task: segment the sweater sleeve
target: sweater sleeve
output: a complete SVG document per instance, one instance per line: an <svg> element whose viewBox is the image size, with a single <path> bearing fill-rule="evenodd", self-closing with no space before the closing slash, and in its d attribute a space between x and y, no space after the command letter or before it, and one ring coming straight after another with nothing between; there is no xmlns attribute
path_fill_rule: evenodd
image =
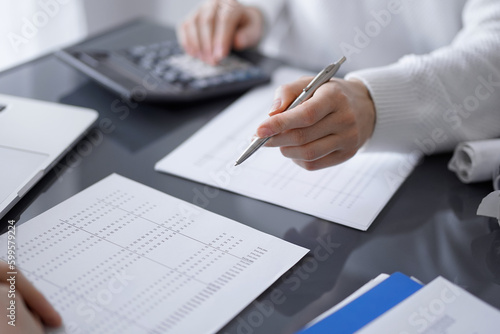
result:
<svg viewBox="0 0 500 334"><path fill-rule="evenodd" d="M394 64L384 67L367 69L349 73L345 79L355 78L364 82L372 96L377 113L374 134L365 147L370 150L416 150L426 155L451 150L460 141L491 138L500 136L500 0L469 0L463 10L463 27L451 44L426 55L407 55Z"/></svg>

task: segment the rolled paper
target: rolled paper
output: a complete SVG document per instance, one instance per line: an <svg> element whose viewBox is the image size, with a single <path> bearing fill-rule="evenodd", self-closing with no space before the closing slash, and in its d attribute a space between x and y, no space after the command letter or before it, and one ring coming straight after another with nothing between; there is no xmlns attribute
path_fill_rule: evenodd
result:
<svg viewBox="0 0 500 334"><path fill-rule="evenodd" d="M494 139L490 140L474 141L465 142L458 144L454 152L453 156L448 165L448 168L456 173L458 177L462 182L467 183L481 182L491 180L494 171L497 170L500 165L500 139Z"/></svg>

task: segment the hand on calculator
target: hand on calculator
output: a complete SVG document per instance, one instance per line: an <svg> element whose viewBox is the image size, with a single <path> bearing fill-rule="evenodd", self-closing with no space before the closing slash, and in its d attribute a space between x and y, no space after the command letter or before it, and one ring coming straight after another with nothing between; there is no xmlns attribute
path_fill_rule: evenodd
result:
<svg viewBox="0 0 500 334"><path fill-rule="evenodd" d="M231 49L240 50L257 45L263 34L264 28L264 20L262 14L257 8L245 6L234 0L210 0L205 2L186 19L177 29L178 40L184 49L186 53L207 63L213 65L217 64L228 55Z"/></svg>

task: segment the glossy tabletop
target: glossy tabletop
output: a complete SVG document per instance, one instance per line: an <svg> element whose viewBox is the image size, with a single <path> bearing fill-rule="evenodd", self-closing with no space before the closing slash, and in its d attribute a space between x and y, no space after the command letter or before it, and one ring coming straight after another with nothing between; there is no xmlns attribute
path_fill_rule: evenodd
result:
<svg viewBox="0 0 500 334"><path fill-rule="evenodd" d="M59 203L112 173L117 173L262 231L310 249L309 254L226 326L221 333L293 333L315 317L337 303L378 274L399 271L417 278L426 283L441 275L494 306L500 309L500 228L497 222L474 214L481 200L492 190L491 183L464 185L446 168L450 155L427 156L403 184L366 233L290 210L225 191L218 192L216 198L199 196L208 186L153 171L154 164L188 138L238 97L234 95L190 105L139 104L126 101L104 89L77 71L49 55L0 73L0 93L77 105L98 110L101 115L93 130L1 220L0 227L5 234L8 219L21 224ZM123 47L136 44L153 42L173 37L173 30L144 21L136 21L90 40L88 46Z"/></svg>

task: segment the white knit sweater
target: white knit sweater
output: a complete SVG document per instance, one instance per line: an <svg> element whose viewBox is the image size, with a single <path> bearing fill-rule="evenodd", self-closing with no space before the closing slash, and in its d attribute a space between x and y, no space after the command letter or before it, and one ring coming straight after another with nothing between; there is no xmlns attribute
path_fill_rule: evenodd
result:
<svg viewBox="0 0 500 334"><path fill-rule="evenodd" d="M371 149L415 150L428 154L450 150L460 141L496 137L500 136L500 0L315 0L241 0L241 2L259 7L265 15L267 28L266 36L260 45L264 53L284 59L294 65L315 70L319 69L344 55L349 59L342 67L345 78L358 78L365 83L372 95L376 108L377 116L374 134L367 146Z"/></svg>

